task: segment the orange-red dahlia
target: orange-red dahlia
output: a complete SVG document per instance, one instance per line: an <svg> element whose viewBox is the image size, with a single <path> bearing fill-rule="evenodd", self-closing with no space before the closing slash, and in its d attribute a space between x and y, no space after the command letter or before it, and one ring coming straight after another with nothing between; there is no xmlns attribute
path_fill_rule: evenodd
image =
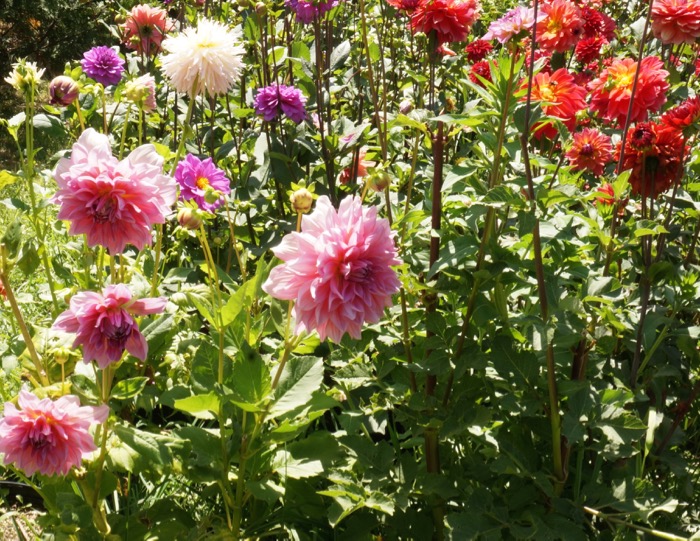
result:
<svg viewBox="0 0 700 541"><path fill-rule="evenodd" d="M625 143L625 154L622 166L623 170L631 169L630 184L634 195L650 196L655 198L661 193L669 189L676 180L682 165L681 158L684 147L684 139L681 131L668 125L649 122L641 122L628 131ZM618 158L620 150L618 146L617 152Z"/></svg>
<svg viewBox="0 0 700 541"><path fill-rule="evenodd" d="M569 130L573 130L576 125L576 113L586 107L586 89L576 84L573 75L563 67L550 74L541 72L534 76L531 95L532 100L540 101L543 113L548 116L561 119ZM533 132L537 138L556 136L557 131L553 122L543 122L540 126L536 126ZM526 88L528 83L524 82L521 88Z"/></svg>
<svg viewBox="0 0 700 541"><path fill-rule="evenodd" d="M654 0L652 7L652 30L656 38L665 44L677 44L686 43L693 44L700 36L700 0Z"/></svg>
<svg viewBox="0 0 700 541"><path fill-rule="evenodd" d="M584 22L579 7L567 0L555 0L542 6L542 10L546 17L537 24L537 39L540 47L547 51L566 52L574 47L582 35Z"/></svg>
<svg viewBox="0 0 700 541"><path fill-rule="evenodd" d="M479 15L480 5L478 0L422 0L411 16L410 26L413 33L422 32L428 35L434 31L438 46L446 43L464 41L471 27Z"/></svg>
<svg viewBox="0 0 700 541"><path fill-rule="evenodd" d="M600 195L596 195L596 203L600 203L606 205L612 205L615 201L614 193L614 189L611 184L605 183L598 188L595 193Z"/></svg>
<svg viewBox="0 0 700 541"><path fill-rule="evenodd" d="M684 132L687 137L692 133L685 133L696 131L700 126L700 95L686 100L679 105L666 111L660 118L661 123L678 129Z"/></svg>
<svg viewBox="0 0 700 541"><path fill-rule="evenodd" d="M566 153L566 157L568 158L573 169L579 171L589 171L598 176L602 175L605 165L611 161L612 157L612 147L611 138L607 135L600 132L596 129L586 128L579 132L574 134L571 146Z"/></svg>
<svg viewBox="0 0 700 541"><path fill-rule="evenodd" d="M600 76L588 84L591 91L591 110L600 113L605 118L623 125L629 109L637 63L634 59L626 58L613 61L611 65L601 72ZM666 101L665 93L669 87L668 79L669 73L663 69L663 63L657 56L642 58L640 65L640 71L632 107L630 121L634 122L646 119L649 111L658 111Z"/></svg>

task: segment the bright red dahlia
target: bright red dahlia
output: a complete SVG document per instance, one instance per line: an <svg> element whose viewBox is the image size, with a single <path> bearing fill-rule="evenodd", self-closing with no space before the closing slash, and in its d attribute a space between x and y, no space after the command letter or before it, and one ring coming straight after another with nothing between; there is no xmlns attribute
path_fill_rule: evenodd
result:
<svg viewBox="0 0 700 541"><path fill-rule="evenodd" d="M612 160L612 147L611 138L607 135L600 132L596 129L585 128L580 132L573 134L573 141L566 155L573 169L579 171L589 171L597 176L603 175L604 167Z"/></svg>
<svg viewBox="0 0 700 541"><path fill-rule="evenodd" d="M466 54L468 61L473 64L482 60L494 49L490 42L482 39L477 39L466 46L464 50Z"/></svg>
<svg viewBox="0 0 700 541"><path fill-rule="evenodd" d="M623 170L631 169L630 183L633 195L650 196L654 198L669 189L678 177L679 171L682 165L681 158L684 147L684 139L681 131L668 125L649 122L641 122L628 131L625 143L625 154L622 166ZM618 146L617 155L618 160L620 150Z"/></svg>
<svg viewBox="0 0 700 541"><path fill-rule="evenodd" d="M469 73L469 78L473 83L483 87L484 85L482 81L477 77L477 75L490 82L492 81L490 65L488 61L482 60L472 65L471 69Z"/></svg>
<svg viewBox="0 0 700 541"><path fill-rule="evenodd" d="M567 0L555 0L542 6L542 10L546 17L537 24L537 37L539 45L543 50L558 52L566 52L573 48L582 36L584 22L580 9L573 3Z"/></svg>
<svg viewBox="0 0 700 541"><path fill-rule="evenodd" d="M591 92L591 110L600 113L606 120L615 121L622 127L627 116L632 94L632 89L637 68L637 62L630 58L614 60L609 67L601 72L600 76L588 84ZM638 81L630 118L631 122L646 120L649 111L658 111L666 101L666 92L669 87L668 79L669 73L663 69L663 63L658 57L652 56L641 59Z"/></svg>
<svg viewBox="0 0 700 541"><path fill-rule="evenodd" d="M605 39L599 36L591 37L584 38L577 43L575 50L575 57L578 62L585 65L591 63L599 58L601 49L607 42Z"/></svg>
<svg viewBox="0 0 700 541"><path fill-rule="evenodd" d="M652 30L656 38L665 44L679 44L684 43L693 44L700 36L700 0L654 0L652 7Z"/></svg>
<svg viewBox="0 0 700 541"><path fill-rule="evenodd" d="M675 128L684 132L697 130L700 126L700 95L686 100L679 105L666 111L660 118L661 123ZM690 135L688 132L686 135Z"/></svg>
<svg viewBox="0 0 700 541"><path fill-rule="evenodd" d="M472 26L479 16L480 5L478 0L422 0L411 16L410 26L413 33L422 32L428 35L434 31L438 45L446 43L464 41Z"/></svg>

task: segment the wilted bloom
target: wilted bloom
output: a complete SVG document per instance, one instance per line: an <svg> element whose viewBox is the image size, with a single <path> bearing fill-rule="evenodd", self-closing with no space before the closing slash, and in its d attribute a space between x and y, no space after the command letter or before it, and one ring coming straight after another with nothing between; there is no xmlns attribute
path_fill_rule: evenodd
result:
<svg viewBox="0 0 700 541"><path fill-rule="evenodd" d="M281 114L285 115L297 124L303 121L307 116L305 105L307 99L300 90L292 86L275 84L259 89L256 95L254 103L256 114L262 115L265 121L271 121L277 118Z"/></svg>
<svg viewBox="0 0 700 541"><path fill-rule="evenodd" d="M194 200L201 209L211 212L223 204L225 195L230 194L230 182L223 171L215 166L211 158L202 160L189 153L176 167L175 178L181 189L180 194L182 200Z"/></svg>
<svg viewBox="0 0 700 541"><path fill-rule="evenodd" d="M57 218L71 222L69 233L75 235L86 234L88 246L101 245L107 247L111 254L122 253L128 243L140 249L152 242L151 229L153 224L163 223L176 197L176 183L162 172L163 158L157 154L153 145L141 145L122 161L113 156L108 137L90 128L85 131L73 146L71 157L61 159L56 167L55 178L59 188L52 200L61 206Z"/></svg>
<svg viewBox="0 0 700 541"><path fill-rule="evenodd" d="M608 120L617 121L619 125L623 125L629 109L637 63L634 59L626 58L613 61L611 65L602 71L599 77L588 84L591 92L590 110L599 112ZM657 56L642 58L640 65L640 70L630 120L632 122L646 119L648 112L653 111L658 111L666 101L666 92L669 87L668 79L669 73L663 69L663 63Z"/></svg>
<svg viewBox="0 0 700 541"><path fill-rule="evenodd" d="M122 28L124 44L131 49L148 56L156 54L161 51L161 43L166 33L172 29L173 24L168 18L167 13L164 9L143 4L133 7L126 20Z"/></svg>
<svg viewBox="0 0 700 541"><path fill-rule="evenodd" d="M656 198L660 194L669 189L677 179L682 166L681 157L684 150L684 141L681 131L671 126L649 122L640 122L628 131L625 143L625 152L622 166L623 170L631 169L630 183L633 194ZM618 147L617 156L621 151Z"/></svg>
<svg viewBox="0 0 700 541"><path fill-rule="evenodd" d="M573 141L566 155L571 164L572 168L579 171L589 171L597 176L603 175L604 166L612 160L612 147L611 138L595 129L590 128L586 128L579 132L573 134Z"/></svg>
<svg viewBox="0 0 700 541"><path fill-rule="evenodd" d="M534 16L534 10L523 6L519 6L506 13L503 17L491 23L487 32L482 39L487 40L491 40L495 39L503 45L512 38L531 31L533 24L536 22ZM539 12L537 21L543 20L544 14Z"/></svg>
<svg viewBox="0 0 700 541"><path fill-rule="evenodd" d="M474 63L481 61L494 49L490 42L483 39L477 39L466 46L464 50L469 61L469 62Z"/></svg>
<svg viewBox="0 0 700 541"><path fill-rule="evenodd" d="M4 464L13 463L29 477L38 472L45 475L65 475L74 467L80 467L83 457L96 450L96 446L88 430L92 424L105 422L109 414L109 407L102 405L97 407L81 406L78 397L70 395L61 397L54 401L48 398L41 400L32 393L21 390L18 399L19 410L11 401L4 404L4 415L0 422L0 453L4 453Z"/></svg>
<svg viewBox="0 0 700 541"><path fill-rule="evenodd" d="M4 80L12 86L21 94L25 94L31 89L35 89L44 73L45 69L38 70L36 63L23 60L12 64L13 69L10 73Z"/></svg>
<svg viewBox="0 0 700 541"><path fill-rule="evenodd" d="M105 86L118 84L120 82L124 69L125 62L114 49L106 46L97 46L84 53L81 63L82 68L86 75Z"/></svg>
<svg viewBox="0 0 700 541"><path fill-rule="evenodd" d="M245 51L244 46L240 44L241 34L239 30L233 31L218 22L203 18L198 23L197 28L189 28L177 36L169 36L162 43L162 47L168 54L163 55L161 59L162 70L177 91L191 96L200 95L205 92L211 96L227 93L238 79L243 68L242 58Z"/></svg>
<svg viewBox="0 0 700 541"><path fill-rule="evenodd" d="M143 361L147 358L148 345L132 316L143 316L162 312L167 302L164 297L154 298L134 299L128 287L123 284L106 286L101 293L86 291L78 293L71 298L69 309L60 314L54 323L53 328L64 332L77 334L72 347L83 346L83 362L88 363L95 360L100 368L104 369L109 365L120 360L125 350L135 357Z"/></svg>
<svg viewBox="0 0 700 541"><path fill-rule="evenodd" d="M392 266L402 264L397 255L388 221L377 217L377 209L363 207L360 197L345 198L336 212L327 196L321 196L318 201L314 212L302 218L301 232L289 233L273 251L284 263L274 268L262 289L277 299L295 300L294 311L297 323L297 332L304 330L316 330L323 341L327 337L338 343L346 332L353 338L360 338L364 322L375 323L381 319L384 309L392 304L392 295L398 291L400 283Z"/></svg>
<svg viewBox="0 0 700 541"><path fill-rule="evenodd" d="M566 52L573 48L581 37L583 29L583 20L581 11L577 5L567 0L554 0L542 5L542 11L545 17L537 23L537 39L539 46L548 51L559 52Z"/></svg>
<svg viewBox="0 0 700 541"><path fill-rule="evenodd" d="M484 83L478 78L480 77L490 82L492 81L491 72L491 68L490 63L486 60L482 60L472 65L469 72L469 77L472 82L477 85L484 87Z"/></svg>
<svg viewBox="0 0 700 541"><path fill-rule="evenodd" d="M155 110L157 106L155 97L156 85L154 77L148 73L126 83L124 89L124 95L131 101L147 112Z"/></svg>
<svg viewBox="0 0 700 541"><path fill-rule="evenodd" d="M67 106L77 99L79 95L79 85L75 80L67 76L62 75L56 77L50 82L49 86L50 104L54 105Z"/></svg>
<svg viewBox="0 0 700 541"><path fill-rule="evenodd" d="M611 205L615 203L615 198L614 189L612 185L605 183L599 187L595 193L600 194L596 196L596 203L600 203L604 205Z"/></svg>
<svg viewBox="0 0 700 541"><path fill-rule="evenodd" d="M679 105L670 109L663 114L660 119L661 123L675 128L684 132L686 137L700 128L700 96L696 96L685 100Z"/></svg>
<svg viewBox="0 0 700 541"><path fill-rule="evenodd" d="M410 26L413 33L422 32L429 36L434 31L436 40L438 46L446 43L464 41L472 26L479 16L480 6L478 0L422 0L411 16Z"/></svg>
<svg viewBox="0 0 700 541"><path fill-rule="evenodd" d="M538 73L533 79L531 96L532 100L540 101L543 113L551 117L559 118L571 132L576 126L576 113L586 107L586 89L576 84L573 75L564 68L560 68L551 74L544 72ZM537 137L555 137L557 130L552 122L541 122L534 133ZM528 86L525 81L523 87Z"/></svg>
<svg viewBox="0 0 700 541"><path fill-rule="evenodd" d="M655 37L666 45L686 43L693 44L700 36L700 0L654 0L652 6L652 20L651 27Z"/></svg>

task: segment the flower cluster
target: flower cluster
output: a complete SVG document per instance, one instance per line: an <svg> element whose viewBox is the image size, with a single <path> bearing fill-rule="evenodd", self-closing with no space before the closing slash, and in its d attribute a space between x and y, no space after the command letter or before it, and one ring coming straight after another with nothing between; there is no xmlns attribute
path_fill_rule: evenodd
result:
<svg viewBox="0 0 700 541"><path fill-rule="evenodd" d="M113 254L123 253L128 243L140 249L151 243L151 229L153 225L163 223L176 197L176 183L162 172L163 158L158 155L153 145L144 145L136 149L125 159L120 161L113 156L108 137L90 128L85 131L73 146L71 157L61 159L57 165L54 175L59 188L52 201L60 206L58 219L71 221L70 234L86 234L88 246L102 245Z"/></svg>
<svg viewBox="0 0 700 541"><path fill-rule="evenodd" d="M4 415L0 422L0 453L4 453L4 464L13 463L27 475L31 476L38 472L44 475L66 475L74 467L79 467L84 457L97 448L88 430L92 424L105 422L109 414L109 408L104 405L96 407L81 406L77 396L63 396L54 401L48 398L41 400L33 394L24 390L19 393L18 401L19 409L12 402L6 402L4 406Z"/></svg>
<svg viewBox="0 0 700 541"><path fill-rule="evenodd" d="M254 105L256 114L263 116L265 121L271 121L283 114L297 124L302 122L308 116L305 107L307 99L300 90L292 86L281 85L272 85L259 89L255 98Z"/></svg>
<svg viewBox="0 0 700 541"><path fill-rule="evenodd" d="M346 332L353 338L360 338L363 322L376 323L381 319L384 309L392 304L391 296L398 291L400 283L392 266L400 264L388 221L377 217L377 208L364 208L358 197L345 198L336 212L327 196L318 199L314 212L302 218L301 232L288 234L272 252L285 263L273 269L262 289L277 299L296 301L294 311L297 323L297 331L316 330L322 340L328 337L338 343Z"/></svg>

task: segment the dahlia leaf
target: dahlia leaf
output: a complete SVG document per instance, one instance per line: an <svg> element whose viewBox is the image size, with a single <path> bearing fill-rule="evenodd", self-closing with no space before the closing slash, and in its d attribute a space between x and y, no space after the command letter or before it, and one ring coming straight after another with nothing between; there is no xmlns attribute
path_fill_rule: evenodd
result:
<svg viewBox="0 0 700 541"><path fill-rule="evenodd" d="M323 363L321 358L304 356L306 357L294 357L289 360L284 368L275 392L274 403L270 410L270 416L279 417L309 402L314 391L321 388L323 377Z"/></svg>

